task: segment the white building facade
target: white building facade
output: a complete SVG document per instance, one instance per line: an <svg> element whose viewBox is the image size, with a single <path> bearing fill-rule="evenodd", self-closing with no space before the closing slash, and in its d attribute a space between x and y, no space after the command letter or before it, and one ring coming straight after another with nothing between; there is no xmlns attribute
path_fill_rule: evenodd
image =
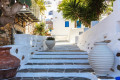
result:
<svg viewBox="0 0 120 80"><path fill-rule="evenodd" d="M84 28L85 28L81 23L80 24L78 20L76 23L78 23L77 28L75 28L75 22L70 21L72 20L67 20L63 19L62 12L58 13L57 10L58 5L60 4L62 0L56 0L50 1L52 0L47 0L45 1L50 2L49 7L47 7L47 10L45 14L46 14L46 20L50 20L50 18L53 22L53 29L51 33L51 35L55 37L56 39L56 41L60 41L60 40L64 41L68 41L72 39L69 38L71 38L70 34L72 33L70 32L74 32L74 34L78 35L82 33L83 31L84 33ZM53 12L51 16L49 13L51 12ZM71 41L74 42L76 41ZM48 6L47 4L46 6ZM74 37L75 39L75 36Z"/></svg>

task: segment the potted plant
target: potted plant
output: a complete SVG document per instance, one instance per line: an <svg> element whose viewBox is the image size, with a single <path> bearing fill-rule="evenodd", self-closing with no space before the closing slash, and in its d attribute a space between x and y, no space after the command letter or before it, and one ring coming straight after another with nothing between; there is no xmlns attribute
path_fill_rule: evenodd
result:
<svg viewBox="0 0 120 80"><path fill-rule="evenodd" d="M51 49L55 46L55 38L53 37L47 37L46 42L45 42L48 48Z"/></svg>

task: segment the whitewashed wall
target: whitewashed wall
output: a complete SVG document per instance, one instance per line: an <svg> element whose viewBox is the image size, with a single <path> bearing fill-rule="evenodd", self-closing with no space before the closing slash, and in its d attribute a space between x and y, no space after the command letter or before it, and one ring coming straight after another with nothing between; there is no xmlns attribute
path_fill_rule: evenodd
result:
<svg viewBox="0 0 120 80"><path fill-rule="evenodd" d="M37 51L43 51L47 49L46 45L45 44L46 37L44 36L40 36L25 34L15 34L14 37L15 41L14 39L14 45L8 45L4 47L12 47L11 51L10 49L11 54L17 57L21 60L21 67L25 64L27 63L31 56L32 55Z"/></svg>
<svg viewBox="0 0 120 80"><path fill-rule="evenodd" d="M58 13L57 11L54 11L53 16L53 27L52 36L56 36L55 37L57 41L62 40L67 40L71 42L72 44L74 42L75 43L74 39L75 41L75 35L78 36L79 32L82 32L80 31L84 32L83 28L84 30L85 28L85 26L83 25L81 25L81 28L76 28L75 30L74 26L75 28L75 24L74 20L73 22L70 20L65 20L62 15L62 12ZM69 21L69 27L65 27L65 21Z"/></svg>
<svg viewBox="0 0 120 80"><path fill-rule="evenodd" d="M20 59L21 62L20 63L21 66L27 63L29 59L32 52L31 52L29 47L24 45L8 45L4 47L12 47L10 51L10 53Z"/></svg>
<svg viewBox="0 0 120 80"><path fill-rule="evenodd" d="M65 19L63 19L62 14L63 13L57 13L59 12L55 11L54 11L53 15L54 13L53 18L53 27L54 31L53 29L52 34L53 36L57 36L60 40L60 38L65 39L65 35L66 36L66 40L70 39L69 38L70 29L73 28L74 28L74 22L69 21L69 27L65 27ZM57 41L57 38L56 39Z"/></svg>
<svg viewBox="0 0 120 80"><path fill-rule="evenodd" d="M73 28L70 30L69 39L70 43L75 43L76 41L77 36L78 36L84 32L84 28Z"/></svg>
<svg viewBox="0 0 120 80"><path fill-rule="evenodd" d="M115 56L115 64L113 68L114 70L114 72L111 71L110 75L116 77L116 76L120 76L120 72L118 69L117 71L117 66L120 65L120 58L118 57L116 57L117 52L120 52L120 40L117 39L120 39L120 7L119 3L120 5L120 0L116 0L114 3L114 12L109 16L102 21L100 22L96 25L90 29L85 32L81 35L79 37L77 45L78 45L80 49L84 50L89 52L94 47L94 43L97 42L103 41L106 40L111 40L111 41L108 45L110 49L114 52Z"/></svg>

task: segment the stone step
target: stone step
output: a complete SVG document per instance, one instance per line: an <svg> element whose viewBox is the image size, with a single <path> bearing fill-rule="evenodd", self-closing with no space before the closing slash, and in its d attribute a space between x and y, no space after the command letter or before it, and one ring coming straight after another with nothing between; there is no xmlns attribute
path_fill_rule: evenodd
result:
<svg viewBox="0 0 120 80"><path fill-rule="evenodd" d="M57 59L52 60L50 59L43 60L41 59L42 60L36 59L30 59L28 63L89 63L88 59L84 59L76 60L69 60L61 59L63 60Z"/></svg>
<svg viewBox="0 0 120 80"><path fill-rule="evenodd" d="M87 54L33 54L36 55L89 55Z"/></svg>
<svg viewBox="0 0 120 80"><path fill-rule="evenodd" d="M89 63L28 63L25 65L89 65Z"/></svg>
<svg viewBox="0 0 120 80"><path fill-rule="evenodd" d="M71 55L76 54L87 54L87 52L35 52L35 54L59 54L57 55L62 54L69 54L67 55L73 54Z"/></svg>
<svg viewBox="0 0 120 80"><path fill-rule="evenodd" d="M77 49L76 50L70 49L65 50L64 48L64 50L56 48L56 50L48 50L43 52L85 52L85 51ZM39 52L41 52L40 50Z"/></svg>
<svg viewBox="0 0 120 80"><path fill-rule="evenodd" d="M24 65L26 66L22 66L21 69L29 69L27 68L36 69L80 69L87 68L91 68L91 66L89 65Z"/></svg>
<svg viewBox="0 0 120 80"><path fill-rule="evenodd" d="M89 59L87 58L31 58L31 59L44 60L50 59L51 60L55 60L53 59L58 60L64 60L62 59L69 60L78 60L85 59Z"/></svg>
<svg viewBox="0 0 120 80"><path fill-rule="evenodd" d="M91 79L80 77L17 77L10 79L11 80L89 80Z"/></svg>
<svg viewBox="0 0 120 80"><path fill-rule="evenodd" d="M62 73L52 72L48 72L34 73L30 72L26 73L18 72L20 73L17 73L16 77L79 77L90 78L88 79L92 80L93 76L91 73L86 73L88 72L84 73Z"/></svg>
<svg viewBox="0 0 120 80"><path fill-rule="evenodd" d="M88 55L32 55L31 58L88 58Z"/></svg>
<svg viewBox="0 0 120 80"><path fill-rule="evenodd" d="M22 73L20 72L25 73L31 72L36 73L47 72L51 72L64 73L76 73L89 72L94 72L92 68L80 69L33 69L30 68L26 69L22 69L18 71L18 72Z"/></svg>
<svg viewBox="0 0 120 80"><path fill-rule="evenodd" d="M98 76L98 80L117 80L112 77L102 76Z"/></svg>

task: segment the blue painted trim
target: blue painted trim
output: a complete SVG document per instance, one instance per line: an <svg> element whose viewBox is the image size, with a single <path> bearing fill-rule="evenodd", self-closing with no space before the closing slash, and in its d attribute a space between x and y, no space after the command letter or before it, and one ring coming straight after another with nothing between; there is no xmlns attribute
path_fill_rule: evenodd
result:
<svg viewBox="0 0 120 80"><path fill-rule="evenodd" d="M69 21L65 21L65 27L69 27Z"/></svg>
<svg viewBox="0 0 120 80"><path fill-rule="evenodd" d="M82 21L78 22L80 21L77 21L77 28L81 28L81 22Z"/></svg>
<svg viewBox="0 0 120 80"><path fill-rule="evenodd" d="M117 77L114 79L119 80L120 80L120 77Z"/></svg>

